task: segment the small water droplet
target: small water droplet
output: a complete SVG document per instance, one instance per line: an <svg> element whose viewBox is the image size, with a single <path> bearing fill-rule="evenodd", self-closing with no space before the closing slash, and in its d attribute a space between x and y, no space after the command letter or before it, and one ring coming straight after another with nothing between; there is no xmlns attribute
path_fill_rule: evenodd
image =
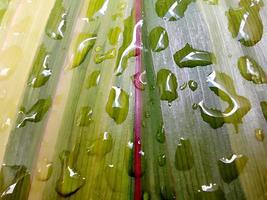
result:
<svg viewBox="0 0 267 200"><path fill-rule="evenodd" d="M106 60L115 58L117 52L118 51L114 48L109 50L105 53L101 54L96 54L94 60L95 63L98 64L99 64Z"/></svg>
<svg viewBox="0 0 267 200"><path fill-rule="evenodd" d="M255 136L257 140L263 142L261 141L265 141L264 140L265 135L263 130L261 129L256 129L255 132Z"/></svg>
<svg viewBox="0 0 267 200"><path fill-rule="evenodd" d="M193 149L191 143L189 139L180 138L178 142L178 143L175 154L175 166L177 170L189 170L194 166L194 162Z"/></svg>
<svg viewBox="0 0 267 200"><path fill-rule="evenodd" d="M191 79L188 83L189 87L192 91L195 91L198 87L198 85L196 81L192 80Z"/></svg>
<svg viewBox="0 0 267 200"><path fill-rule="evenodd" d="M111 45L116 45L118 41L119 37L121 33L121 31L120 27L115 27L111 29L108 34L108 38Z"/></svg>
<svg viewBox="0 0 267 200"><path fill-rule="evenodd" d="M165 165L166 163L166 155L164 154L160 154L158 157L158 163L160 167L161 165L161 167Z"/></svg>
<svg viewBox="0 0 267 200"><path fill-rule="evenodd" d="M112 150L113 146L113 140L111 134L107 132L104 132L101 138L97 139L91 143L87 149L87 151L89 155L104 156Z"/></svg>
<svg viewBox="0 0 267 200"><path fill-rule="evenodd" d="M38 173L37 176L38 180L41 181L45 181L49 180L49 179L51 176L53 170L53 166L52 162L50 162L46 159L44 159L39 165L37 173Z"/></svg>
<svg viewBox="0 0 267 200"><path fill-rule="evenodd" d="M145 90L145 87L147 83L146 80L146 71L141 72L143 73L139 72L138 72L130 78L132 79L132 80L134 84L135 88L139 89L140 90Z"/></svg>
<svg viewBox="0 0 267 200"><path fill-rule="evenodd" d="M77 116L76 125L81 127L88 126L89 126L92 121L93 110L88 106L84 106L83 108L82 106Z"/></svg>
<svg viewBox="0 0 267 200"><path fill-rule="evenodd" d="M86 83L86 88L89 89L98 85L101 77L100 70L96 70L94 71L89 75L88 75Z"/></svg>
<svg viewBox="0 0 267 200"><path fill-rule="evenodd" d="M197 192L197 199L202 200L224 200L226 199L224 193L219 186L215 183L211 183L207 185L202 185L200 189Z"/></svg>
<svg viewBox="0 0 267 200"><path fill-rule="evenodd" d="M194 110L198 109L198 107L199 107L197 103L194 103L192 106L193 111Z"/></svg>
<svg viewBox="0 0 267 200"><path fill-rule="evenodd" d="M181 90L183 90L187 88L187 82L185 82L178 88Z"/></svg>
<svg viewBox="0 0 267 200"><path fill-rule="evenodd" d="M161 123L159 128L158 129L156 134L156 138L158 142L163 143L165 142L165 130L164 125L165 124Z"/></svg>

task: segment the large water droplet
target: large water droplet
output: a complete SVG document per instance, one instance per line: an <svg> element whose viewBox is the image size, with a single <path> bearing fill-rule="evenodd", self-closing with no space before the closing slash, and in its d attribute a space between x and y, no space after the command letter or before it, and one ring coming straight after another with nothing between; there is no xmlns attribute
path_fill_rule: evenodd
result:
<svg viewBox="0 0 267 200"><path fill-rule="evenodd" d="M234 154L229 158L221 158L218 162L219 171L221 176L224 181L224 182L229 183L236 179L243 170L248 160L249 159L245 156L241 154L240 155Z"/></svg>
<svg viewBox="0 0 267 200"><path fill-rule="evenodd" d="M113 120L118 124L120 124L125 121L126 118L128 114L129 106L129 96L125 91L120 88L116 87L112 87L112 88L109 95L108 101L106 105L106 111Z"/></svg>
<svg viewBox="0 0 267 200"><path fill-rule="evenodd" d="M240 57L238 61L238 67L241 74L246 80L251 81L256 84L258 84L267 83L267 77L264 71L260 65L252 58L248 56L242 56L244 57Z"/></svg>
<svg viewBox="0 0 267 200"><path fill-rule="evenodd" d="M49 99L39 99L27 112L25 108L22 108L19 112L19 114L17 124L17 128L21 128L25 126L27 122L40 122L43 118L49 109L51 105L52 101L51 98L47 98Z"/></svg>
<svg viewBox="0 0 267 200"><path fill-rule="evenodd" d="M159 26L151 30L150 34L149 35L150 46L153 52L159 52L167 48L169 44L169 40L167 32L165 29Z"/></svg>
<svg viewBox="0 0 267 200"><path fill-rule="evenodd" d="M68 151L64 151L60 154L61 166L61 173L59 179L57 180L56 189L57 193L65 197L69 196L77 192L85 183L85 178L84 178L71 166L72 162L70 156L71 158L70 152Z"/></svg>
<svg viewBox="0 0 267 200"><path fill-rule="evenodd" d="M196 0L157 0L155 7L156 7L156 11L157 15L165 20L170 21L175 21L183 17L184 17L185 12L190 4Z"/></svg>
<svg viewBox="0 0 267 200"><path fill-rule="evenodd" d="M198 104L201 112L201 115L204 121L210 124L211 127L216 129L217 128L222 127L224 123L232 123L238 131L238 123L242 123L242 119L248 112L251 108L251 105L248 99L242 96L239 96L236 92L233 81L229 76L224 73L217 72L213 71L208 77L207 81L210 89L221 99L229 104L225 111L221 111L217 109L211 109L206 107L203 100Z"/></svg>
<svg viewBox="0 0 267 200"><path fill-rule="evenodd" d="M228 18L228 26L229 30L232 34L233 38L237 38L238 41L245 46L252 46L256 44L261 40L263 33L263 24L259 12L262 5L261 1L240 1L239 6L240 4L240 7L236 9L230 8L226 14Z"/></svg>
<svg viewBox="0 0 267 200"><path fill-rule="evenodd" d="M184 68L187 67L191 68L199 66L206 66L215 63L215 57L213 53L206 51L195 49L191 46L188 44L186 44L182 49L178 51L173 55L175 62L180 68Z"/></svg>
<svg viewBox="0 0 267 200"><path fill-rule="evenodd" d="M58 40L63 39L66 28L66 20L67 14L64 7L63 8L63 4L62 0L57 0L51 12L50 17L47 24L46 28L46 32L49 37L56 40Z"/></svg>
<svg viewBox="0 0 267 200"><path fill-rule="evenodd" d="M169 102L171 102L178 98L177 89L178 85L176 77L170 70L166 69L161 69L157 74L157 85L159 89L160 97L161 100L165 100Z"/></svg>
<svg viewBox="0 0 267 200"><path fill-rule="evenodd" d="M112 150L113 144L113 140L111 134L105 131L101 137L102 138L97 139L91 143L87 149L87 151L89 155L104 156Z"/></svg>

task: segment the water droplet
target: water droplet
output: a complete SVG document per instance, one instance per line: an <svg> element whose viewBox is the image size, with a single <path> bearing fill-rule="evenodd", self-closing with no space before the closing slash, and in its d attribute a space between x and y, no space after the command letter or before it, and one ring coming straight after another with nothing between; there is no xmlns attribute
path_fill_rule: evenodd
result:
<svg viewBox="0 0 267 200"><path fill-rule="evenodd" d="M146 71L141 72L143 73L139 72L138 72L130 78L132 79L132 80L134 84L135 88L139 89L140 90L145 90L145 87L147 83L146 80Z"/></svg>
<svg viewBox="0 0 267 200"><path fill-rule="evenodd" d="M57 0L51 12L46 28L46 32L49 37L56 40L61 40L64 36L64 35L66 28L66 20L67 14L65 8L64 9L62 0Z"/></svg>
<svg viewBox="0 0 267 200"><path fill-rule="evenodd" d="M224 73L214 71L209 75L207 80L209 87L218 97L224 101L226 101L229 105L225 111L221 111L216 109L210 108L212 109L206 107L203 100L198 104L200 109L202 118L205 122L209 123L210 126L215 129L223 126L224 123L232 123L235 127L238 132L238 123L242 123L242 119L248 112L251 108L251 105L248 99L242 96L239 96L236 92L233 81L229 76Z"/></svg>
<svg viewBox="0 0 267 200"><path fill-rule="evenodd" d="M164 154L160 154L158 157L158 162L159 166L164 166L166 163L166 155Z"/></svg>
<svg viewBox="0 0 267 200"><path fill-rule="evenodd" d="M112 191L117 192L121 192L123 191L123 187L122 185L118 185L118 180L123 180L123 176L124 174L121 169L117 166L113 165L115 164L111 164L106 167L105 168L104 173L105 171L105 179L108 185L112 190Z"/></svg>
<svg viewBox="0 0 267 200"><path fill-rule="evenodd" d="M95 51L95 52L99 52L103 50L103 47L101 46L96 46Z"/></svg>
<svg viewBox="0 0 267 200"><path fill-rule="evenodd" d="M97 139L91 143L89 147L88 146L87 151L89 155L104 156L112 150L113 144L113 140L111 134L107 132L104 132L101 138Z"/></svg>
<svg viewBox="0 0 267 200"><path fill-rule="evenodd" d="M49 68L49 62L50 54L48 54L45 47L43 46L41 46L39 50L37 55L36 55L35 59L28 83L28 85L34 88L38 88L44 85L49 79L52 74L52 70L50 69Z"/></svg>
<svg viewBox="0 0 267 200"><path fill-rule="evenodd" d="M200 189L198 191L197 195L197 199L202 200L224 200L226 199L224 193L219 186L215 183L211 183L208 185L202 185Z"/></svg>
<svg viewBox="0 0 267 200"><path fill-rule="evenodd" d="M86 84L86 88L89 89L98 85L101 77L100 70L96 70L92 72L87 78Z"/></svg>
<svg viewBox="0 0 267 200"><path fill-rule="evenodd" d="M149 35L150 46L153 52L159 52L166 49L167 48L169 44L169 40L168 35L166 31L163 27L158 26L151 30L150 34Z"/></svg>
<svg viewBox="0 0 267 200"><path fill-rule="evenodd" d="M176 196L174 189L172 187L165 185L163 186L161 186L160 189L160 194L161 198L159 199L166 200L175 200L177 199Z"/></svg>
<svg viewBox="0 0 267 200"><path fill-rule="evenodd" d="M234 154L229 158L230 159L222 157L218 162L219 171L221 176L224 181L224 182L229 183L236 179L243 170L248 160L249 159L245 156L241 154L240 155Z"/></svg>
<svg viewBox="0 0 267 200"><path fill-rule="evenodd" d="M19 111L18 121L17 124L17 128L21 128L25 126L27 122L40 122L48 111L50 107L52 102L51 98L47 98L49 99L39 99L27 112L24 107Z"/></svg>
<svg viewBox="0 0 267 200"><path fill-rule="evenodd" d="M116 52L117 52L115 48L109 50L105 53L101 54L97 54L96 53L95 58L94 60L96 64L99 64L106 60L115 58L116 54Z"/></svg>
<svg viewBox="0 0 267 200"><path fill-rule="evenodd" d="M60 195L66 197L71 195L77 192L85 183L85 178L84 178L69 164L73 164L72 157L71 159L72 156L69 151L64 151L60 154L61 166L61 173L56 185L56 192Z"/></svg>
<svg viewBox="0 0 267 200"><path fill-rule="evenodd" d="M89 126L92 121L93 110L88 106L83 106L85 107L81 107L79 112L77 116L76 125L81 127L88 126Z"/></svg>
<svg viewBox="0 0 267 200"><path fill-rule="evenodd" d="M178 88L181 90L185 90L187 87L187 82L185 82Z"/></svg>
<svg viewBox="0 0 267 200"><path fill-rule="evenodd" d="M190 170L194 165L194 160L193 151L191 143L189 139L180 138L178 142L178 143L175 154L175 166L177 170Z"/></svg>
<svg viewBox="0 0 267 200"><path fill-rule="evenodd" d="M251 81L256 84L260 84L267 83L267 77L264 71L260 65L252 58L248 56L242 56L244 57L240 57L238 61L238 67L241 74L246 80Z"/></svg>
<svg viewBox="0 0 267 200"><path fill-rule="evenodd" d="M120 27L117 27L113 28L109 31L108 36L109 41L111 45L116 45L118 41L121 31Z"/></svg>
<svg viewBox="0 0 267 200"><path fill-rule="evenodd" d="M198 85L196 81L192 80L191 79L188 83L189 87L192 91L195 91L198 87Z"/></svg>
<svg viewBox="0 0 267 200"><path fill-rule="evenodd" d="M159 89L160 97L161 100L165 100L169 102L171 102L178 98L177 89L178 85L176 77L170 70L165 69L161 69L157 74L157 85Z"/></svg>
<svg viewBox="0 0 267 200"><path fill-rule="evenodd" d="M197 110L199 106L197 105L199 104L195 103L192 105L192 109L195 110Z"/></svg>
<svg viewBox="0 0 267 200"><path fill-rule="evenodd" d="M255 132L255 136L257 140L262 142L264 139L265 135L263 130L261 129L256 129Z"/></svg>
<svg viewBox="0 0 267 200"><path fill-rule="evenodd" d="M263 115L266 121L267 121L267 102L263 101L260 103Z"/></svg>
<svg viewBox="0 0 267 200"><path fill-rule="evenodd" d="M4 200L9 199L19 199L17 198L19 195L20 199L27 199L29 190L30 190L30 173L28 169L24 166L15 165L11 166L3 164L2 167L0 177L0 184L1 182L0 189L0 198Z"/></svg>
<svg viewBox="0 0 267 200"><path fill-rule="evenodd" d="M165 124L161 123L159 128L158 129L156 134L156 138L158 142L163 143L165 142L165 130L164 125Z"/></svg>
<svg viewBox="0 0 267 200"><path fill-rule="evenodd" d="M260 14L259 13L260 9L263 5L258 0L257 2L253 1L245 2L247 1L240 1L239 5L240 7L235 9L231 8L230 8L226 14L228 19L228 26L229 30L232 34L233 38L237 38L238 41L245 46L252 46L256 44L261 40L263 33L263 25Z"/></svg>
<svg viewBox="0 0 267 200"><path fill-rule="evenodd" d="M206 66L215 63L215 57L213 53L206 51L195 49L193 47L188 44L186 44L182 49L178 51L173 55L175 62L180 68L184 68L186 67L191 68L199 66Z"/></svg>
<svg viewBox="0 0 267 200"><path fill-rule="evenodd" d="M46 159L44 159L39 165L37 173L38 173L37 175L37 179L40 181L45 181L49 180L49 179L51 176L53 170L53 166L52 162L50 162Z"/></svg>
<svg viewBox="0 0 267 200"><path fill-rule="evenodd" d="M77 67L84 62L85 59L90 50L94 47L97 38L96 34L94 34L80 33L78 37L77 38L76 45L74 49L74 54L72 60L73 58L73 63L71 68L75 68Z"/></svg>
<svg viewBox="0 0 267 200"><path fill-rule="evenodd" d="M155 6L157 15L165 20L170 21L174 21L178 20L183 17L184 17L185 12L187 9L187 7L195 0L178 0L180 1L174 0L157 0L156 4Z"/></svg>
<svg viewBox="0 0 267 200"><path fill-rule="evenodd" d="M127 67L128 63L128 60L132 57L139 56L141 52L141 46L139 46L136 36L138 31L142 25L142 20L135 24L135 16L133 12L132 12L130 16L126 19L125 18L124 22L123 41L121 46L119 49L116 64L115 70L114 70L116 75L118 76L122 74Z"/></svg>
<svg viewBox="0 0 267 200"><path fill-rule="evenodd" d="M123 90L117 87L112 87L112 88L109 95L108 101L106 107L106 111L109 115L117 124L122 124L120 123L124 122L127 117L129 108L129 95Z"/></svg>

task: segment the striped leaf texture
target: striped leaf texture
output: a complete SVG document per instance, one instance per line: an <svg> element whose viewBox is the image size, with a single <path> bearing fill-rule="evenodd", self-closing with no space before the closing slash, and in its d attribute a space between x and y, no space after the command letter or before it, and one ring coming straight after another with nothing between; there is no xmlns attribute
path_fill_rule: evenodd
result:
<svg viewBox="0 0 267 200"><path fill-rule="evenodd" d="M0 200L55 200L59 199L102 200L262 200L267 199L267 146L265 138L267 117L267 9L265 0L0 0Z"/></svg>

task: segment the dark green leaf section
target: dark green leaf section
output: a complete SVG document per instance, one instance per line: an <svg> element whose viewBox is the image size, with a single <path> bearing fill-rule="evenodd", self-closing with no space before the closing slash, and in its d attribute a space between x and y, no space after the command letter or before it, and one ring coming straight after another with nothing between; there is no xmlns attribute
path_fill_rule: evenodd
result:
<svg viewBox="0 0 267 200"><path fill-rule="evenodd" d="M164 20L171 21L175 21L183 17L188 7L191 3L195 1L196 0L157 0L155 7L156 7L156 11L159 17L163 18Z"/></svg>
<svg viewBox="0 0 267 200"><path fill-rule="evenodd" d="M123 42L119 49L116 64L115 71L116 75L120 76L127 67L128 61L128 59L131 57L135 56L135 44L133 43L135 38L134 31L135 23L134 12L132 12L130 16L124 20L123 40Z"/></svg>
<svg viewBox="0 0 267 200"><path fill-rule="evenodd" d="M245 46L249 47L254 45L258 43L261 39L263 34L263 25L261 17L259 12L262 6L263 6L263 2L261 1L247 0L242 0L244 1L240 1L239 5L240 7L235 9L231 8L230 8L226 14L228 19L228 26L229 30L232 34L233 38L237 38L238 41Z"/></svg>
<svg viewBox="0 0 267 200"><path fill-rule="evenodd" d="M195 49L190 45L188 44L186 44L183 48L175 53L173 57L174 57L175 63L181 68L187 67L191 68L199 66L206 66L215 63L215 57L213 53L206 51Z"/></svg>
<svg viewBox="0 0 267 200"><path fill-rule="evenodd" d="M9 2L12 0L1 0L0 5L0 25L2 20L4 16L4 14L5 14L7 9L9 5Z"/></svg>
<svg viewBox="0 0 267 200"><path fill-rule="evenodd" d="M30 173L26 167L25 166L13 165L14 166L3 165L0 174L0 199L3 200L10 200L15 199L13 200L20 199L27 199L28 192L30 188Z"/></svg>
<svg viewBox="0 0 267 200"><path fill-rule="evenodd" d="M23 165L31 172L35 165L36 154L38 153L38 147L42 139L43 131L50 108L58 79L60 73L65 60L66 50L69 47L73 24L76 19L77 13L82 0L73 1L69 0L65 0L62 4L63 7L68 10L68 19L66 22L66 29L64 38L60 40L55 40L44 34L43 39L37 51L23 97L21 103L21 112L19 110L17 122L11 131L5 154L4 160L3 162L7 165ZM52 23L54 17L52 12L47 23ZM43 76L49 70L49 77Z"/></svg>
<svg viewBox="0 0 267 200"><path fill-rule="evenodd" d="M252 58L248 56L243 56L239 58L238 62L238 66L240 73L246 80L251 81L256 84L260 84L267 83L267 76L266 74L260 65Z"/></svg>

